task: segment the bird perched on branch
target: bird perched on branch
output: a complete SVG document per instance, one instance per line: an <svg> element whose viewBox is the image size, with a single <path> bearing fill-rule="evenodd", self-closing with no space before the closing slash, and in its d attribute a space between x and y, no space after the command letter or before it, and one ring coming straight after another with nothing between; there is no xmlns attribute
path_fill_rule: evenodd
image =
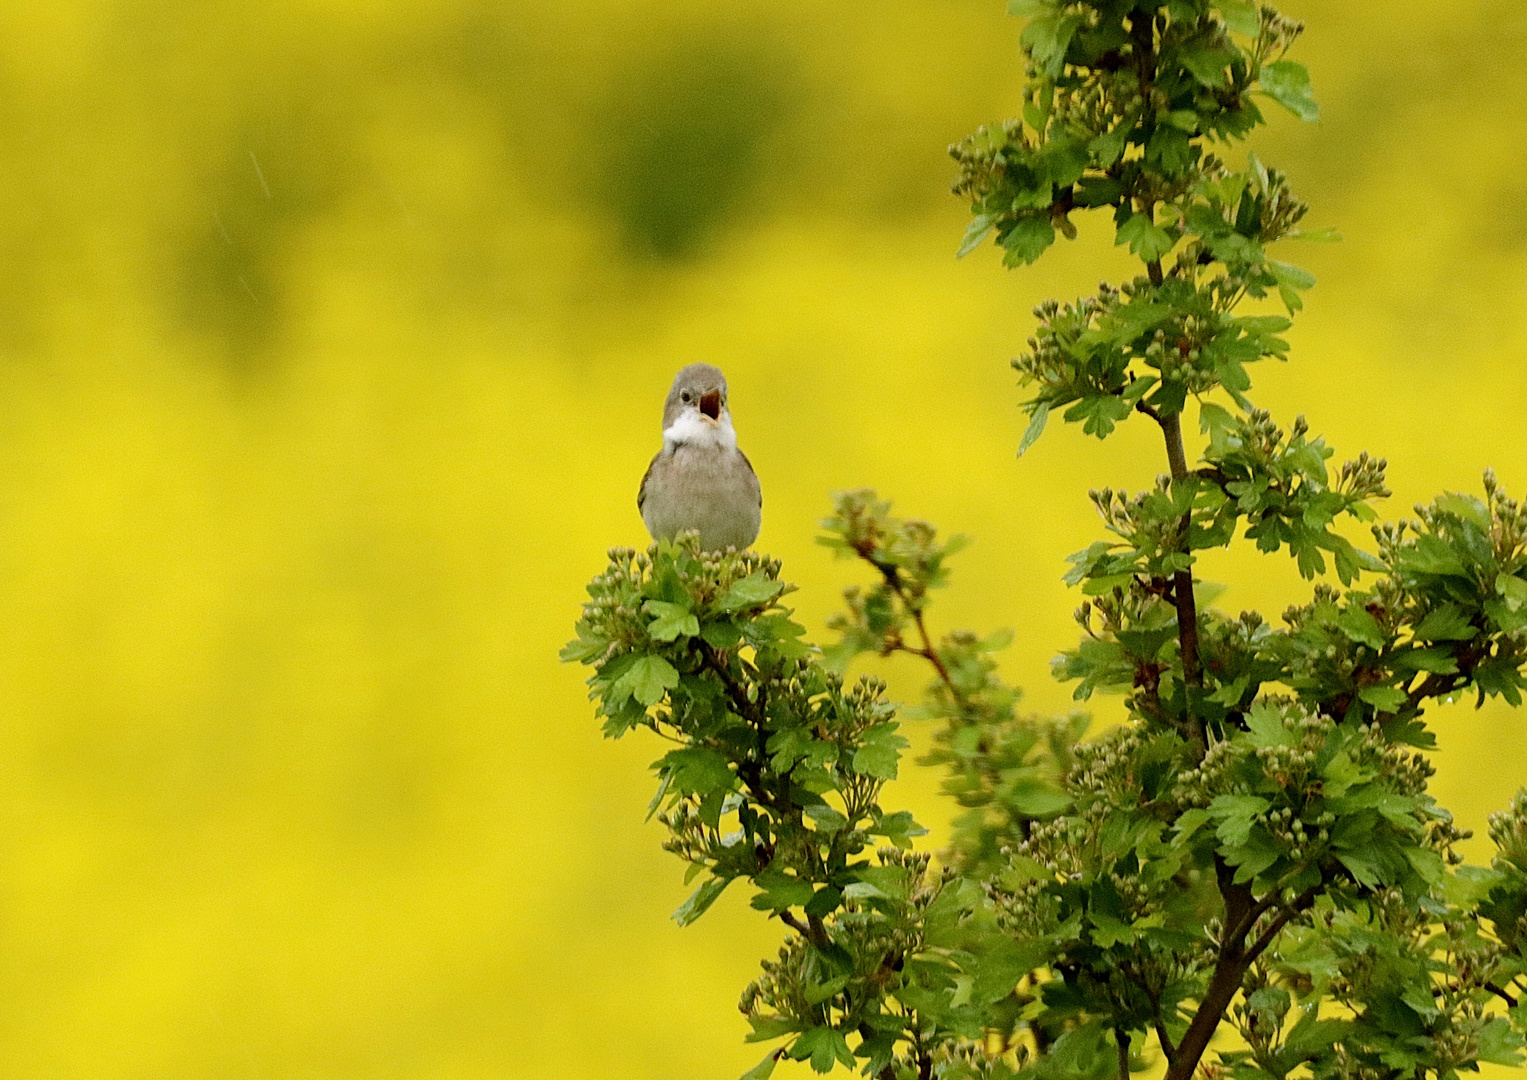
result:
<svg viewBox="0 0 1527 1080"><path fill-rule="evenodd" d="M686 366L677 375L665 403L663 419L663 448L654 458L642 480L637 501L645 525L655 539L670 538L684 530L698 530L703 550L745 549L757 538L761 519L761 487L749 461L738 448L727 400L727 384L723 373L711 364L697 363Z"/></svg>

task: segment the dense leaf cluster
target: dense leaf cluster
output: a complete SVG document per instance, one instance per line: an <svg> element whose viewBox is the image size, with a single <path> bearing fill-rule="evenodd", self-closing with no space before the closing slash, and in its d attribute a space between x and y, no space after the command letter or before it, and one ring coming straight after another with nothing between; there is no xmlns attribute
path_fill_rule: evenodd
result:
<svg viewBox="0 0 1527 1080"><path fill-rule="evenodd" d="M1046 302L1016 371L1032 394L1020 454L1040 438L1052 410L1101 439L1138 413L1161 430L1165 471L1149 491L1091 493L1108 535L1073 555L1066 580L1081 590L1080 641L1054 663L1077 696L1124 694L1127 722L1089 736L1087 716L1028 716L994 660L1011 633L932 632L928 614L963 540L893 513L872 491L840 494L821 541L867 570L830 624L839 639L819 652L790 617L778 564L751 553L701 553L692 533L647 551L614 550L564 656L594 666L590 684L608 736L643 727L668 740L653 805L699 886L674 917L689 923L737 879L792 932L740 1002L757 1040L779 1040L748 1080L761 1080L786 1056L825 1072L842 1063L884 1080L1116 1080L1159 1061L1167 1079L1450 1080L1484 1062L1519 1063L1527 1015L1527 794L1491 820L1492 864L1466 867L1455 847L1466 836L1429 794L1427 706L1466 695L1520 705L1527 680L1527 510L1486 473L1483 496L1445 493L1400 523L1376 523L1386 463L1365 453L1333 469L1333 451L1299 419L1285 429L1251 402L1253 364L1287 355L1285 332L1312 277L1266 254L1275 241L1298 236L1305 209L1256 157L1234 172L1205 146L1241 139L1260 122L1262 98L1313 118L1307 73L1284 55L1301 27L1245 0L1014 0L1030 70L1023 117L984 129L954 149L974 217L962 253L994 234L1010 266L1034 261L1083 209L1109 210L1116 236L1145 272L1069 304ZM1291 556L1312 590L1278 619L1214 609L1215 588L1197 580L1198 552L1240 543ZM950 846L935 860L911 849L920 826L881 802L906 744L897 717L936 721L929 754L958 810ZM931 680L921 702L898 713L875 678L845 682L847 668L898 653L925 663ZM1195 412L1202 451L1190 462L1182 417ZM1287 315L1240 309L1276 295ZM1372 525L1372 548L1351 539L1352 523Z"/></svg>

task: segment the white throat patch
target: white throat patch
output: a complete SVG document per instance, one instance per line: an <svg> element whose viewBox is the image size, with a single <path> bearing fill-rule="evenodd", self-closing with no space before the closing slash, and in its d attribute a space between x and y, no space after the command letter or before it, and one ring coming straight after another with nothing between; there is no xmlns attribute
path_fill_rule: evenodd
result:
<svg viewBox="0 0 1527 1080"><path fill-rule="evenodd" d="M665 447L670 451L682 446L690 446L700 448L717 448L729 451L735 450L737 442L729 411L723 408L717 421L712 421L703 415L694 406L685 409L674 423L663 432Z"/></svg>

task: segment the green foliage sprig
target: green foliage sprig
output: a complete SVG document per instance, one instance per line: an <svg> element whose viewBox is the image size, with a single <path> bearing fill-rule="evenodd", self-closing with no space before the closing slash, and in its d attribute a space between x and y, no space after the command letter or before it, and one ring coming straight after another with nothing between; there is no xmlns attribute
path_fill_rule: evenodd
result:
<svg viewBox="0 0 1527 1080"><path fill-rule="evenodd" d="M1091 494L1109 536L1070 556L1082 637L1054 666L1078 697L1123 693L1127 722L1089 738L1087 718L1026 716L993 659L1011 635L930 631L929 610L963 541L892 513L871 491L840 495L821 541L868 570L830 625L840 640L818 652L791 618L777 564L752 553L701 553L693 537L612 555L564 657L595 666L590 686L611 737L643 726L674 745L654 766L668 845L703 881L674 917L692 922L736 879L791 933L740 1002L758 1040L780 1041L747 1078L761 1080L786 1056L826 1073L838 1062L882 1079L1113 1080L1159 1059L1167 1080L1230 1076L1237 1080L1449 1080L1483 1062L1520 1063L1527 1015L1527 793L1490 821L1497 854L1487 868L1462 865L1459 829L1429 793L1427 706L1467 694L1520 704L1527 680L1527 510L1485 473L1483 496L1445 493L1402 523L1375 523L1386 463L1365 453L1333 470L1333 451L1299 419L1285 429L1251 402L1253 364L1289 352L1282 335L1314 278L1266 253L1279 240L1333 238L1298 228L1307 210L1254 155L1237 171L1216 155L1262 123L1261 100L1313 119L1308 73L1285 55L1302 27L1246 0L1014 0L1029 66L1023 118L983 129L953 149L973 217L961 254L994 237L1010 267L1033 263L1082 210L1104 211L1143 273L1074 302L1040 304L1037 330L1014 365L1031 394L1021 454L1042 435L1052 411L1101 439L1139 414L1162 432L1165 472L1149 491ZM911 849L920 826L880 803L907 741L877 679L843 680L849 664L900 652L926 663L931 681L921 703L900 715L938 721L931 754L961 812L939 862ZM1199 551L1249 542L1266 555L1286 550L1313 591L1274 622L1258 612L1221 613L1196 575ZM1195 410L1204 449L1190 464L1181 418ZM1343 519L1373 524L1372 551L1343 535ZM1276 296L1286 314L1241 311Z"/></svg>

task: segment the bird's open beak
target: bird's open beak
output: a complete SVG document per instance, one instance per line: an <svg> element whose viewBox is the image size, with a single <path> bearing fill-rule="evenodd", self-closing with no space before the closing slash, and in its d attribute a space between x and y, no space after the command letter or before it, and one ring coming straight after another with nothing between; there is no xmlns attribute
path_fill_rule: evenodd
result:
<svg viewBox="0 0 1527 1080"><path fill-rule="evenodd" d="M700 396L699 408L703 415L713 420L718 420L721 406L721 396L719 391L712 391Z"/></svg>

